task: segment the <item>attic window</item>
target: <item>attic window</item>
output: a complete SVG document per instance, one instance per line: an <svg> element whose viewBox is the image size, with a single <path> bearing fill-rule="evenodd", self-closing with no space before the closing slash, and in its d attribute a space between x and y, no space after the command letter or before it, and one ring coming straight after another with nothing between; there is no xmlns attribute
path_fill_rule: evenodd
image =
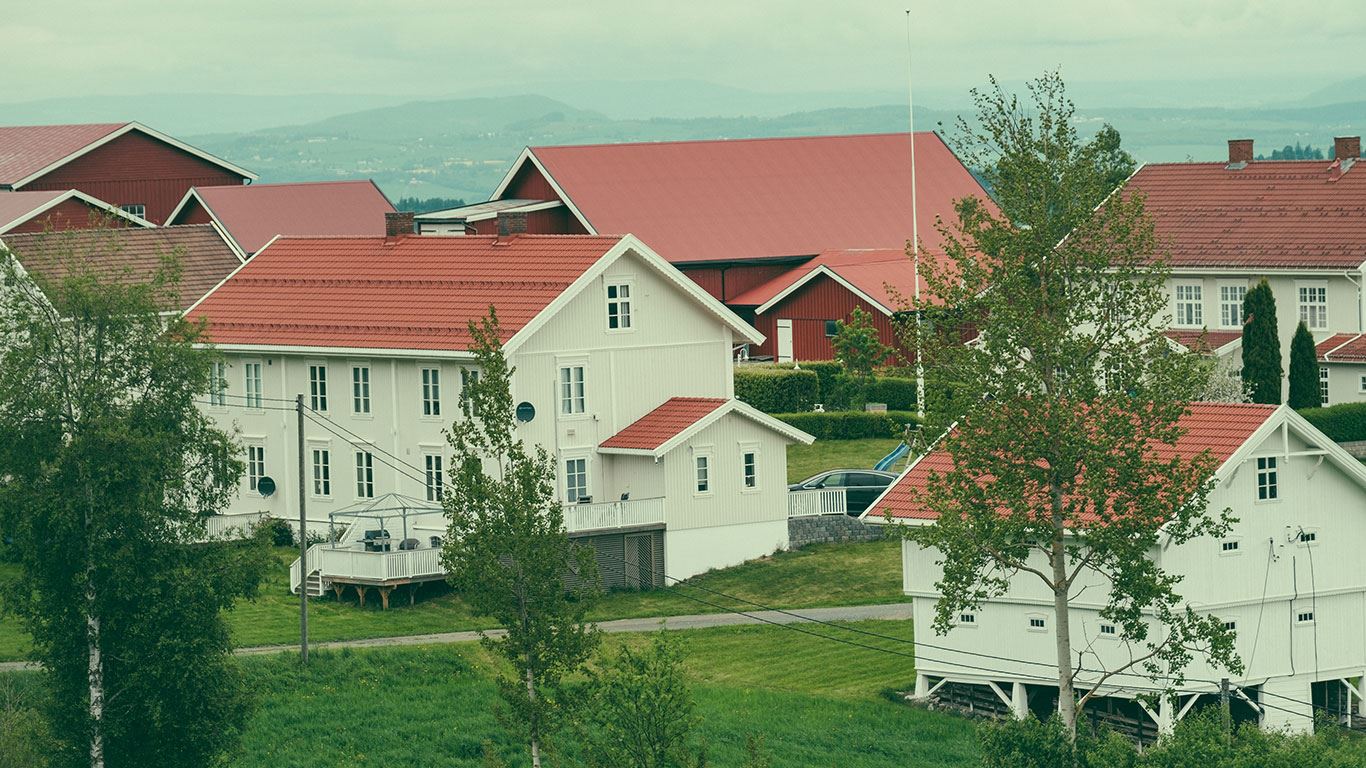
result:
<svg viewBox="0 0 1366 768"><path fill-rule="evenodd" d="M1118 630L1114 624L1106 623L1102 623L1099 628L1100 634L1104 636L1115 636Z"/></svg>
<svg viewBox="0 0 1366 768"><path fill-rule="evenodd" d="M1303 624L1313 623L1315 620L1315 612L1311 609L1304 609L1296 612L1296 623Z"/></svg>
<svg viewBox="0 0 1366 768"><path fill-rule="evenodd" d="M974 613L961 613L958 618L958 624L966 626L976 626L976 618Z"/></svg>
<svg viewBox="0 0 1366 768"><path fill-rule="evenodd" d="M1278 482L1277 457L1260 457L1256 459L1257 465L1257 500L1276 500L1278 496Z"/></svg>
<svg viewBox="0 0 1366 768"><path fill-rule="evenodd" d="M1236 539L1224 539L1220 544L1221 554L1238 554L1240 551L1240 541Z"/></svg>
<svg viewBox="0 0 1366 768"><path fill-rule="evenodd" d="M1227 631L1236 631L1237 625L1236 621L1230 621L1222 621L1222 628Z"/></svg>
<svg viewBox="0 0 1366 768"><path fill-rule="evenodd" d="M1044 616L1040 615L1030 615L1028 618L1028 630L1036 632L1042 632L1046 630L1046 620Z"/></svg>
<svg viewBox="0 0 1366 768"><path fill-rule="evenodd" d="M607 314L609 330L630 330L633 326L632 310L633 306L632 287L629 282L617 282L606 285Z"/></svg>
<svg viewBox="0 0 1366 768"><path fill-rule="evenodd" d="M119 206L122 211L133 216L146 219L146 206L142 203L136 203L134 204L124 204Z"/></svg>

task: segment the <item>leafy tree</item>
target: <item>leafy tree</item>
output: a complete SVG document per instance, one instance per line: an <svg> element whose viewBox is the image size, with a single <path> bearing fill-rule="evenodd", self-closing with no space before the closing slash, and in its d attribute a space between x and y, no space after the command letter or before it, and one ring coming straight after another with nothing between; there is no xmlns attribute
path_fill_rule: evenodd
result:
<svg viewBox="0 0 1366 768"><path fill-rule="evenodd" d="M249 711L249 700L230 652L230 638L221 614L236 598L254 594L268 556L264 548L193 544L205 533L204 517L225 507L241 469L231 442L194 404L195 394L207 391L212 351L198 347L201 329L174 316L178 266L172 255L147 280L110 266L102 243L86 252L68 248L45 278L28 276L8 253L0 252L0 435L0 527L13 541L21 572L6 601L28 629L52 694L48 717L58 742L56 765L206 766L216 764L233 748Z"/></svg>
<svg viewBox="0 0 1366 768"><path fill-rule="evenodd" d="M1146 675L1159 688L1178 685L1192 654L1203 650L1215 665L1236 666L1230 635L1215 618L1193 614L1176 591L1177 582L1147 556L1159 541L1177 543L1228 529L1227 513L1211 517L1205 508L1214 463L1207 453L1191 458L1158 455L1155 444L1174 444L1182 434L1178 420L1203 383L1194 354L1173 354L1156 318L1166 309L1167 271L1140 195L1117 196L1095 209L1109 191L1097 157L1106 148L1077 137L1074 109L1056 72L1031 82L1027 107L995 85L987 92L974 91L980 129L960 121L959 155L993 179L1000 215L973 198L957 201L957 224L943 227L946 253L925 271L929 293L979 319L980 339L964 346L956 323L927 329L926 367L937 382L950 382L956 395L932 401L928 418L954 465L930 476L928 491L918 500L938 515L934 525L890 527L924 548L938 550L943 567L934 629L947 634L956 615L1009 591L1012 574L1039 581L1051 596L1060 714L1068 733L1075 733L1076 713L1116 674ZM1128 663L1091 673L1080 696L1074 683L1081 666L1070 639L1071 604L1086 582L1111 583L1100 612L1136 652Z"/></svg>
<svg viewBox="0 0 1366 768"><path fill-rule="evenodd" d="M698 750L694 743L694 732L699 722L678 644L661 631L655 636L649 649L641 653L625 647L605 662L602 668L591 675L579 723L590 764L604 768L629 765L639 768L681 768L698 764Z"/></svg>
<svg viewBox="0 0 1366 768"><path fill-rule="evenodd" d="M1244 324L1242 334L1242 378L1251 394L1252 402L1279 405L1282 401L1282 360L1276 315L1275 300L1268 282L1264 279L1245 294L1244 305Z"/></svg>
<svg viewBox="0 0 1366 768"><path fill-rule="evenodd" d="M1105 123L1092 141L1096 154L1097 173L1101 176L1101 188L1118 189L1134 172L1137 167L1137 162L1129 153L1122 148L1120 134L1112 125Z"/></svg>
<svg viewBox="0 0 1366 768"><path fill-rule="evenodd" d="M1250 396L1238 370L1234 368L1231 357L1216 357L1210 356L1200 362L1200 367L1204 369L1206 383L1202 390L1196 395L1196 399L1207 402L1250 403Z"/></svg>
<svg viewBox="0 0 1366 768"><path fill-rule="evenodd" d="M848 380L856 390L851 401L862 401L871 382L876 368L885 363L893 351L891 347L881 342L879 332L873 322L871 314L856 306L847 320L836 320L836 333L831 340L835 358Z"/></svg>
<svg viewBox="0 0 1366 768"><path fill-rule="evenodd" d="M1323 405L1319 387L1319 369L1315 344L1312 335L1302 320L1298 325L1291 342L1290 355L1288 404L1297 409L1319 407Z"/></svg>
<svg viewBox="0 0 1366 768"><path fill-rule="evenodd" d="M454 452L450 482L444 504L450 523L442 560L451 573L450 581L476 614L491 617L507 632L502 638L482 637L486 647L506 659L516 671L517 678L499 677L499 691L506 707L502 719L528 743L532 765L539 768L549 738L560 728L567 705L559 689L565 674L581 667L599 642L598 631L584 620L599 590L592 550L575 546L565 533L562 506L556 497L556 474L552 457L539 445L530 448L516 435L511 380L513 371L503 355L497 314L491 306L489 316L469 328L480 376L471 377L461 393L463 411L478 415L455 422L448 432Z"/></svg>

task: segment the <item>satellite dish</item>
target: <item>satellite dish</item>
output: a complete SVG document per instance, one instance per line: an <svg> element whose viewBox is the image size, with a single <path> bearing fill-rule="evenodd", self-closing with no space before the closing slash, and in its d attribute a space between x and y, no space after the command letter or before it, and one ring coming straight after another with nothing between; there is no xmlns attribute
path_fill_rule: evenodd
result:
<svg viewBox="0 0 1366 768"><path fill-rule="evenodd" d="M515 413L516 418L519 422L526 423L531 422L535 416L535 407L529 402L523 401L516 406Z"/></svg>
<svg viewBox="0 0 1366 768"><path fill-rule="evenodd" d="M272 477L264 476L257 481L257 489L262 497L270 497L276 490L276 484Z"/></svg>

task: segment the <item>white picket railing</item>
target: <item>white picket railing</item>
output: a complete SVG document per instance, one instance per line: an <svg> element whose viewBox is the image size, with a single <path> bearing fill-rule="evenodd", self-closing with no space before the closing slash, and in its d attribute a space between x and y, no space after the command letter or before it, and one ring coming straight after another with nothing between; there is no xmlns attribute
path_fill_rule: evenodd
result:
<svg viewBox="0 0 1366 768"><path fill-rule="evenodd" d="M665 523L665 506L663 497L645 499L581 504L566 504L564 510L565 531L572 533L594 530L660 524Z"/></svg>
<svg viewBox="0 0 1366 768"><path fill-rule="evenodd" d="M206 518L206 540L220 540L245 538L249 535L251 528L268 515L262 512L225 515L214 515Z"/></svg>
<svg viewBox="0 0 1366 768"><path fill-rule="evenodd" d="M429 548L383 552L373 552L350 548L334 548L326 544L317 544L307 550L309 572L317 571L325 582L336 580L377 583L444 576L446 572L440 561L441 550ZM299 562L297 558L291 565L290 579L291 591L297 591L302 580L299 570Z"/></svg>
<svg viewBox="0 0 1366 768"><path fill-rule="evenodd" d="M788 495L788 517L796 517L847 514L848 510L846 492L844 488L817 489L790 491Z"/></svg>

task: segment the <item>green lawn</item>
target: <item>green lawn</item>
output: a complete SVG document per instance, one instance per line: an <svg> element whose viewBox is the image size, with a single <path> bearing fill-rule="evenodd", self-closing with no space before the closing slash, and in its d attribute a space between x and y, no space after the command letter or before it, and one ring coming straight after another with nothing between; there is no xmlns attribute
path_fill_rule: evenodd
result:
<svg viewBox="0 0 1366 768"><path fill-rule="evenodd" d="M838 468L871 468L882 458L892 451L901 441L893 438L869 438L852 440L819 440L811 445L792 445L787 449L788 483L794 483L826 470Z"/></svg>
<svg viewBox="0 0 1366 768"><path fill-rule="evenodd" d="M689 595L732 608L750 609L754 606L696 589L695 585L773 607L789 608L893 602L901 600L899 554L895 542L879 542L817 545L699 576L683 585L647 592L618 592L607 595L592 616L595 620L715 612L723 610L688 599ZM446 632L490 626L489 622L473 616L461 600L441 584L424 586L414 607L397 591L390 611L381 611L372 596L363 610L357 607L353 592L341 603L329 597L310 603L310 635L316 642ZM237 646L288 644L298 641L298 598L286 593L287 567L295 556L293 549L276 549L277 563L257 600L240 602L228 616ZM0 660L22 659L28 640L13 617L0 615Z"/></svg>

